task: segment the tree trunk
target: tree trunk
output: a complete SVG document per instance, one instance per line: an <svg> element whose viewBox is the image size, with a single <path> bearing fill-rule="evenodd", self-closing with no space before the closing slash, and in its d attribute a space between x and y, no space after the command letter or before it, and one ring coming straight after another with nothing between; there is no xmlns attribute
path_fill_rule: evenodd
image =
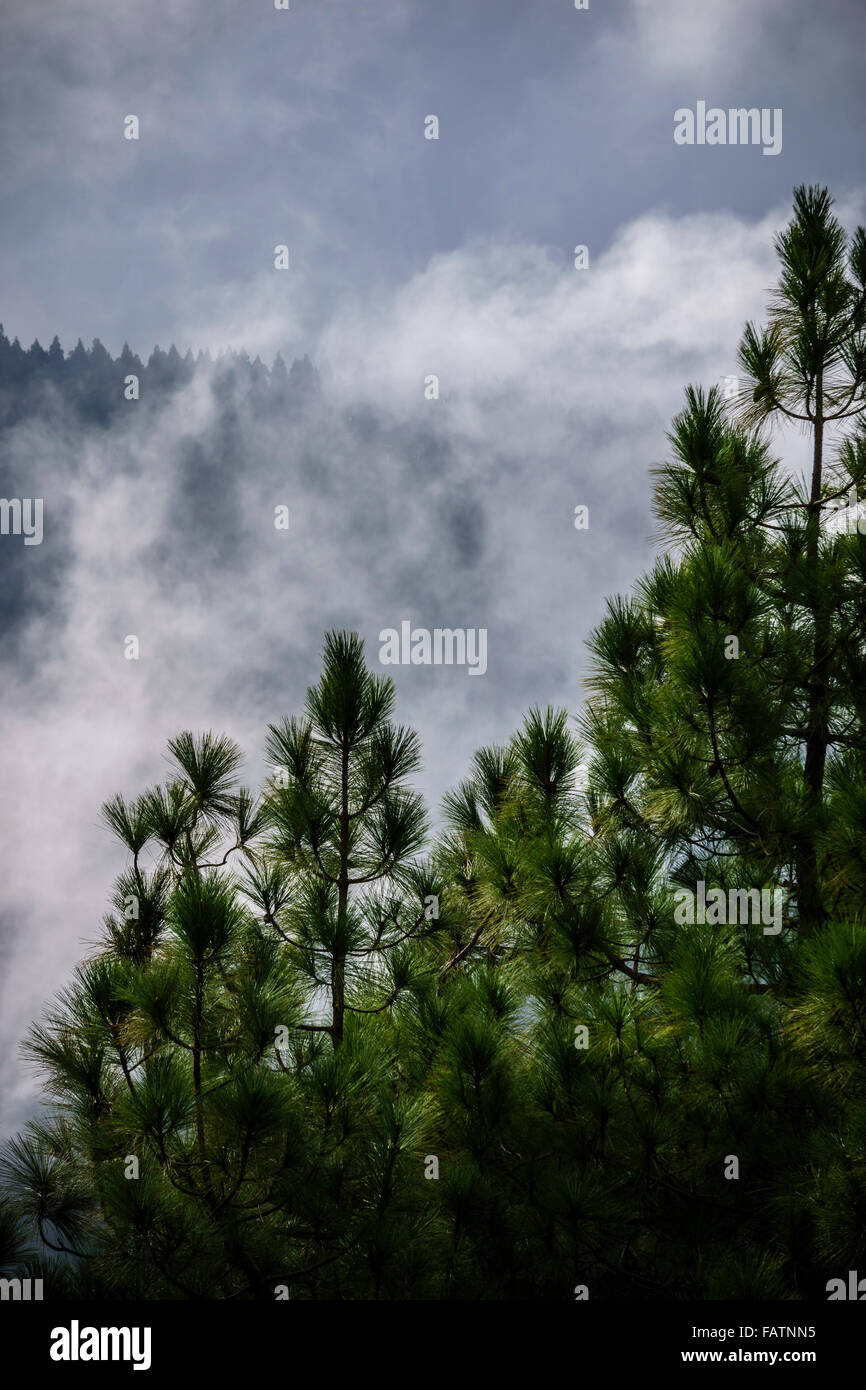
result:
<svg viewBox="0 0 866 1390"><path fill-rule="evenodd" d="M796 846L796 871L798 914L800 920L808 930L821 924L826 915L823 908L816 839L817 825L823 801L823 788L828 741L827 718L829 684L826 672L830 635L829 615L820 589L819 558L824 425L822 373L817 376L811 489L807 525L807 562L810 578L815 587L812 598L813 636L812 663L808 681L808 708L805 747L804 783L804 810L807 823Z"/></svg>
<svg viewBox="0 0 866 1390"><path fill-rule="evenodd" d="M338 899L337 948L332 963L331 981L332 989L332 1016L331 1035L334 1048L340 1047L343 1039L345 1006L345 966L346 956L344 947L348 905L349 873L349 832L350 828L348 779L349 775L349 745L345 741L342 749L340 823L340 861L338 883Z"/></svg>

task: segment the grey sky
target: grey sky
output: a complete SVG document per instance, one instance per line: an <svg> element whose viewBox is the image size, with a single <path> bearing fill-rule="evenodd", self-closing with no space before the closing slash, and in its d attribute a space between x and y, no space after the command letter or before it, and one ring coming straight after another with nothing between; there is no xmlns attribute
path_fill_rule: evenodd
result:
<svg viewBox="0 0 866 1390"><path fill-rule="evenodd" d="M276 12L271 0L65 0L3 0L0 138L5 183L0 245L5 271L3 321L20 337L100 338L115 351L126 337L140 352L175 339L180 347L230 340L254 352L315 346L314 337L346 295L397 284L473 237L539 243L565 264L576 241L602 250L622 224L650 208L681 212L727 210L753 218L787 198L795 182L822 180L842 195L862 179L862 58L866 8L855 0L593 0L588 11L575 11L571 0L292 0L289 12ZM722 106L783 108L784 150L770 159L754 148L683 149L673 145L673 111L698 99ZM282 241L292 248L292 277L274 284L271 248ZM264 276L274 305L259 322L260 297L249 293ZM131 112L141 119L141 140L123 140L123 117ZM432 112L442 122L439 142L423 140L423 119Z"/></svg>
<svg viewBox="0 0 866 1390"><path fill-rule="evenodd" d="M165 740L183 727L224 729L242 743L257 782L266 723L294 711L317 674L323 629L357 627L375 663L380 629L401 624L488 628L488 673L477 680L458 668L395 668L399 717L420 730L426 758L420 783L433 809L480 743L506 739L532 702L579 709L586 640L608 594L628 588L652 558L649 467L665 454L664 432L689 380L710 385L732 370L743 319L760 316L775 272L771 235L786 219L795 182L828 182L849 227L866 218L861 71L866 6L798 0L622 0L577 12L567 0L462 0L462 4L295 0L286 14L264 0L66 0L0 4L0 156L3 160L1 321L24 342L97 338L147 354L152 345L308 354L322 368L322 397L279 435L241 398L231 440L218 427L219 400L205 375L171 403L142 402L105 434L21 424L3 440L5 466L21 494L45 497L45 543L29 553L22 644L3 670L2 979L0 999L0 1131L14 1127L32 1106L34 1087L14 1053L22 1034L95 935L121 855L97 822L99 803L119 790L131 795L162 775ZM783 109L783 151L675 146L673 111L698 102ZM273 506L291 507L290 533L274 532ZM273 270L275 244L290 245L291 270ZM123 660L123 637L140 636L141 660ZM141 140L123 140L125 115L140 116ZM591 248L587 272L571 265L576 242ZM789 438L778 445L796 468L803 441ZM424 377L440 376L441 400L424 400ZM590 530L573 529L576 504L590 506ZM440 117L440 140L423 139L426 115Z"/></svg>

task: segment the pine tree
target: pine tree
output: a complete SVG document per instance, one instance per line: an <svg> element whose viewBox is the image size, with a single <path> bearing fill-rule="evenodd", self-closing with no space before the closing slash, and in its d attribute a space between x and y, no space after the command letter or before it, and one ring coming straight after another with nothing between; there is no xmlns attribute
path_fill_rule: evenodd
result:
<svg viewBox="0 0 866 1390"><path fill-rule="evenodd" d="M389 723L394 689L364 668L362 644L355 636L329 635L322 681L308 693L307 716L271 730L272 753L288 775L260 801L236 782L240 751L224 736L181 734L170 743L174 775L130 803L119 795L104 808L105 821L126 847L131 862L116 884L99 951L83 964L47 1019L32 1030L27 1052L46 1069L55 1109L7 1146L3 1162L10 1225L54 1253L78 1261L77 1292L152 1297L274 1297L277 1287L305 1288L307 1278L365 1294L381 1288L391 1263L405 1262L405 1223L389 1224L389 1208L400 1203L422 1111L395 1093L386 1062L393 1048L386 1013L408 981L405 942L436 930L438 914L425 911L431 873L411 861L424 829L420 800L399 785L418 761L415 735ZM314 1023L322 983L329 992L329 1023ZM48 1284L59 1295L68 1274L52 1266Z"/></svg>
<svg viewBox="0 0 866 1390"><path fill-rule="evenodd" d="M775 243L782 270L765 329L747 323L739 356L749 380L743 417L752 424L783 417L809 429L812 439L812 469L807 491L790 508L805 532L796 560L797 577L811 628L810 652L799 679L806 696L803 824L795 837L799 915L807 924L825 919L821 894L818 841L823 823L823 789L828 750L835 741L831 710L845 698L836 682L846 683L844 645L859 638L834 622L834 612L847 596L844 577L823 561L822 520L830 506L866 485L866 453L862 429L844 442L828 481L826 458L830 430L844 422L861 423L866 406L866 230L859 227L850 245L841 224L832 212L833 201L825 188L799 186L795 191L794 218Z"/></svg>
<svg viewBox="0 0 866 1390"><path fill-rule="evenodd" d="M404 943L430 930L436 898L429 873L412 860L422 843L427 823L419 796L402 788L405 778L416 769L421 758L416 734L389 721L394 703L394 684L365 670L362 644L354 634L337 633L326 638L323 679L307 695L305 716L270 728L266 751L277 775L267 801L273 832L265 876L251 886L269 923L296 948L312 985L328 991L328 1022L306 1025L329 1034L335 1049L343 1043L346 1015L390 1007L408 978ZM289 872L294 890L283 933L275 909L283 903Z"/></svg>
<svg viewBox="0 0 866 1390"><path fill-rule="evenodd" d="M741 358L755 381L739 420L728 419L717 391L691 390L670 435L674 459L657 471L656 508L669 549L629 600L616 599L591 642L597 665L584 730L593 747L589 804L596 829L622 851L632 837L657 846L664 881L674 890L720 889L729 905L733 895L779 892L786 900L784 923L763 926L726 914L674 931L670 906L643 924L631 914L633 945L689 1049L685 1108L701 1100L703 1143L713 1133L751 1168L750 1187L736 1187L741 1254L721 1260L712 1287L817 1291L823 1259L839 1256L849 1219L825 1193L841 1187L855 1208L863 1204L863 1175L838 1153L852 1154L863 1119L862 1029L856 999L862 997L864 936L861 858L865 738L863 725L864 539L858 527L827 525L825 515L863 479L863 232L856 232L845 277L846 243L823 191L799 189L793 222L777 243L783 274L765 333L747 326ZM814 431L813 476L804 489L771 456L761 421L798 408ZM696 1205L690 1220L705 1219L706 1177L697 1166L688 1179ZM828 470L826 425L848 421ZM713 1087L728 1111L723 1129L709 1119ZM695 1255L685 1251L682 1267L695 1269ZM839 1051L829 1053L828 1028Z"/></svg>

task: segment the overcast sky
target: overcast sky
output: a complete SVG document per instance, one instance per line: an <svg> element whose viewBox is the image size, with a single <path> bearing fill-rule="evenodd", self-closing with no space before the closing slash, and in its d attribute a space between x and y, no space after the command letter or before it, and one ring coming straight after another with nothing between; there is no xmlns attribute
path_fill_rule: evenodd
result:
<svg viewBox="0 0 866 1390"><path fill-rule="evenodd" d="M420 782L433 810L479 744L507 738L531 703L580 706L586 639L608 595L628 588L652 559L649 468L665 455L665 431L689 381L710 385L732 371L743 320L761 315L775 272L771 236L786 221L795 183L828 183L849 227L866 218L861 92L866 8L859 0L592 0L586 12L566 0L293 0L287 13L266 0L0 0L0 262L4 266L0 320L22 343L100 339L109 347L241 348L264 357L308 355L322 371L324 398L279 437L241 400L232 455L213 436L218 404L205 376L155 415L129 413L113 430L86 438L26 423L3 441L4 461L21 494L45 497L45 542L27 552L34 590L53 563L63 569L62 593L52 607L24 604L23 642L3 668L2 981L0 1036L0 1132L31 1110L34 1085L15 1053L24 1031L96 935L121 854L97 822L101 801L161 777L164 741L182 727L225 729L242 743L257 782L266 723L296 710L317 671L324 628L359 629L375 664L380 629L401 623L488 629L488 672L476 680L462 668L396 667L400 718L420 730L426 757ZM697 104L782 110L782 151L674 143L674 111ZM291 507L289 534L274 532L273 506ZM792 468L800 464L802 440L777 442ZM123 660L123 637L140 636L141 660ZM575 505L590 506L590 530L574 530ZM290 270L274 270L275 245L289 246ZM424 400L424 378L439 376L440 400ZM589 269L574 270L575 245L589 246ZM140 139L123 138L128 115L139 117ZM439 140L424 139L426 117L438 117Z"/></svg>

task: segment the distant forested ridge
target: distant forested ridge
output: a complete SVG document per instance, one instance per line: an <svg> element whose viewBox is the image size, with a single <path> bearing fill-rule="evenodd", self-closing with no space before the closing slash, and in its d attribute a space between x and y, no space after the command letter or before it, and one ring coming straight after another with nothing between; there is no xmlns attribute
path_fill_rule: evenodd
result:
<svg viewBox="0 0 866 1390"><path fill-rule="evenodd" d="M0 615L6 660L21 659L19 639L33 616L59 625L63 622L65 589L78 540L71 521L86 512L98 481L124 476L146 485L158 476L175 501L167 500L166 531L181 525L185 548L214 545L213 535L225 533L225 546L238 547L232 529L238 512L237 487L253 478L264 489L269 468L283 470L288 457L293 476L313 468L324 486L328 464L307 464L308 440L322 440L322 393L318 371L306 356L287 365L279 353L270 367L242 350L212 353L155 348L144 361L126 345L115 359L97 338L88 350L80 340L66 353L56 335L47 350L37 341L25 350L17 337L10 340L0 323L0 498L43 500L45 543L26 547L14 535L0 549ZM195 409L170 420L171 407L200 382ZM203 497L209 498L213 509L206 523L195 521Z"/></svg>
<svg viewBox="0 0 866 1390"><path fill-rule="evenodd" d="M209 351L192 352L189 348L182 356L174 344L166 351L156 345L145 361L126 344L115 359L96 337L88 350L80 338L72 349L65 352L56 334L47 350L36 340L25 350L16 336L11 342L0 323L0 426L8 425L61 404L72 408L83 423L108 427L129 402L124 390L128 377L137 377L140 400L166 397L190 384L198 371L214 372L217 384L249 389L262 407L280 409L319 389L319 374L306 355L288 367L279 352L269 369L258 355L252 360L245 351L225 351L213 358Z"/></svg>

